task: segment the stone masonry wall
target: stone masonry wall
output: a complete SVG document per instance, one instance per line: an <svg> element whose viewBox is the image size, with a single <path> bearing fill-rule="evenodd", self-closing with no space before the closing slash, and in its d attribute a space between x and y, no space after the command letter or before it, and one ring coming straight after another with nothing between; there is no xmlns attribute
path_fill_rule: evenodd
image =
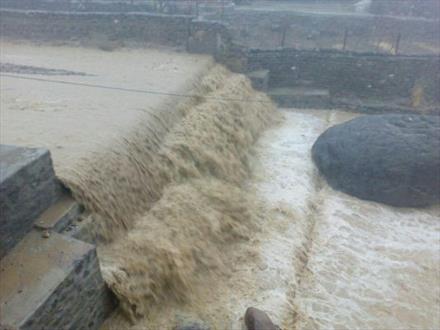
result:
<svg viewBox="0 0 440 330"><path fill-rule="evenodd" d="M405 18L385 16L334 14L319 14L295 12L269 11L264 11L238 9L222 18L230 27L236 42L251 48L273 49L282 46L284 37L284 46L288 48L311 49L342 49L346 32L346 49L351 51L364 52L394 52L392 48L400 37L399 52L403 54L420 54L432 52L432 48L439 49L440 22L436 20L431 20L416 18ZM214 16L209 18L220 19Z"/></svg>
<svg viewBox="0 0 440 330"><path fill-rule="evenodd" d="M230 12L233 7L232 0L168 0L164 1L152 0L57 0L0 0L0 7L4 8L26 10L68 11L73 12L141 12L145 13L148 12L164 13L173 15L176 14L195 15L198 11L201 15L206 12L211 14L217 12L221 13Z"/></svg>
<svg viewBox="0 0 440 330"><path fill-rule="evenodd" d="M190 25L190 29L187 47L187 51L194 53L212 54L218 58L226 54L232 45L232 38L226 26L218 21L193 20Z"/></svg>
<svg viewBox="0 0 440 330"><path fill-rule="evenodd" d="M0 259L26 234L31 230L35 219L60 196L62 187L56 179L52 166L52 162L49 151L42 149L21 148L13 146L0 145L0 165L1 169L0 182Z"/></svg>
<svg viewBox="0 0 440 330"><path fill-rule="evenodd" d="M112 41L144 43L157 43L172 46L178 46L185 47L189 34L189 26L193 17L184 15L171 15L132 13L80 13L58 12L43 12L39 11L27 12L8 10L2 10L0 25L1 34L5 37L47 41L57 40L68 41L80 41L104 38Z"/></svg>
<svg viewBox="0 0 440 330"><path fill-rule="evenodd" d="M230 34L225 25L217 21L197 20L194 16L180 15L166 15L150 13L84 13L36 11L21 11L1 9L0 29L2 37L42 41L49 41L78 42L106 47L105 42L116 47L131 43L142 46L150 43L182 48L194 53L207 53L215 56L225 52L231 43Z"/></svg>
<svg viewBox="0 0 440 330"><path fill-rule="evenodd" d="M24 329L98 329L114 308L115 307L114 300L111 293L102 279L95 247L88 252L88 254L78 261L74 269L56 290L49 299L19 328ZM70 314L72 317L65 317Z"/></svg>
<svg viewBox="0 0 440 330"><path fill-rule="evenodd" d="M245 72L266 69L270 71L269 87L279 87L305 85L327 88L335 96L347 94L363 97L407 98L415 86L423 87L425 98L430 102L439 102L440 78L439 57L434 55L394 56L381 54L326 50L290 48L255 49L247 45L240 44L240 37L234 27L255 22L255 27L251 33L261 33L257 39L269 42L276 40L274 36L263 35L260 25L265 26L273 22L272 28L279 34L280 13L252 13L251 18L237 16L241 11L237 10L232 14L225 15L225 19L236 20L228 24L223 21L201 20L191 16L130 13L61 13L10 11L3 15L0 25L2 35L7 37L43 40L73 40L77 41L92 40L97 36L104 35L110 40L123 43L133 41L141 44L154 43L185 48L190 52L211 54L234 71ZM346 23L360 35L373 27L360 19L352 16L334 18L327 15L309 15L293 13L287 15L295 15L294 21L300 31L306 32L307 27L313 27L318 36L328 41L333 36L339 38L339 33ZM402 22L401 26L416 39L420 33L426 38L433 38L439 32L429 24L424 26L419 19L406 26Z"/></svg>
<svg viewBox="0 0 440 330"><path fill-rule="evenodd" d="M413 16L419 16L429 18L440 18L440 4L438 0L401 0L397 1L383 0L372 0L369 10L371 13L380 14L398 15Z"/></svg>
<svg viewBox="0 0 440 330"><path fill-rule="evenodd" d="M254 71L264 69L270 70L269 87L279 87L305 85L310 85L329 89L332 95L353 94L360 97L375 97L379 98L408 97L416 85L422 87L427 98L432 102L440 102L440 56L392 56L372 54L356 54L334 51L313 51L289 49L275 50L259 50L255 49L248 51L245 71Z"/></svg>

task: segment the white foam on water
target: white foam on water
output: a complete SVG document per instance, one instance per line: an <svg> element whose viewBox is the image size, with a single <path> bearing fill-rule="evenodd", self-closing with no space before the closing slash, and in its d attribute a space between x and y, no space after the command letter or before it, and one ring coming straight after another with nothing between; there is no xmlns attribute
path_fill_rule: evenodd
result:
<svg viewBox="0 0 440 330"><path fill-rule="evenodd" d="M318 113L311 111L290 111L284 112L285 120L281 126L267 132L259 142L256 149L257 153L258 165L254 170L256 177L254 185L258 195L264 200L273 215L265 226L265 232L261 239L259 250L264 264L266 268L257 274L258 281L263 283L262 287L267 289L261 291L256 306L270 313L273 317L274 322L287 328L292 325L292 300L290 296L294 290L297 282L297 275L300 271L304 262L308 234L311 229L311 223L307 220L310 212L310 202L315 195L314 180L315 170L310 160L310 150L314 141L326 126L328 113Z"/></svg>
<svg viewBox="0 0 440 330"><path fill-rule="evenodd" d="M296 299L301 317L297 328L334 329L435 329L440 327L440 220L438 208L422 210L410 209L399 209L371 202L359 200L326 187L323 192L323 203L317 216L313 241L306 272Z"/></svg>
<svg viewBox="0 0 440 330"><path fill-rule="evenodd" d="M258 281L272 283L271 289L261 293L262 298L256 306L269 312L275 322L287 328L310 329L435 329L440 327L440 217L439 208L421 209L401 209L358 199L331 189L317 173L310 156L311 147L318 136L329 126L351 119L357 115L336 111L305 111L291 110L285 113L286 120L281 126L266 133L258 143L257 154L261 167L257 170L261 177L255 184L258 192L269 205L278 212L267 229L259 251L268 268L257 275Z"/></svg>
<svg viewBox="0 0 440 330"><path fill-rule="evenodd" d="M80 90L62 86L39 90L36 82L18 82L2 77L8 88L2 98L6 142L27 145L37 144L52 149L57 172L101 226L97 231L108 239L98 244L103 276L120 299L121 310L131 317L132 324L118 312L104 326L113 329L170 329L187 317L203 319L215 329L239 329L244 326L242 318L247 307L252 306L265 310L276 323L287 329L440 329L440 209L399 209L357 199L332 190L318 175L309 152L315 140L328 126L350 119L354 115L336 111L291 109L283 112L285 121L263 133L277 115L266 96L253 90L248 80L218 67L213 68L210 59L192 60L183 55L150 53L151 63L142 62L150 80L131 66L128 75L107 72L108 62L117 60L115 68L126 68L127 59L144 58L144 53L127 51L104 55L95 51L81 52L83 57L76 65L68 48L29 48L29 54L20 56L22 46L11 46L1 59L22 64L45 66L49 54L56 53L54 66L93 73L88 79L92 82L132 83L134 88L168 87L175 91L186 90L197 77L204 77L196 90L198 94L213 95L214 99L193 98L182 104L169 103L157 97L148 98L151 109L139 109L147 102L140 96L114 97L113 92ZM229 98L262 99L267 104L234 102ZM42 101L34 105L34 93L38 93ZM95 64L97 54L102 57L100 66ZM260 138L249 156L249 152L261 132Z"/></svg>

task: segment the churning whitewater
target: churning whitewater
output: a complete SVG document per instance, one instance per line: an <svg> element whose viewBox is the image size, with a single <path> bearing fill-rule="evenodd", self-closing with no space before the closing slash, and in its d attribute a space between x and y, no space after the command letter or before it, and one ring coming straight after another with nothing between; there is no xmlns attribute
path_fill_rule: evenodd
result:
<svg viewBox="0 0 440 330"><path fill-rule="evenodd" d="M163 115L140 122L136 129L118 145L114 145L92 159L87 159L73 175L65 180L77 199L92 213L96 234L100 242L99 251L103 276L119 300L122 312L132 321L145 316L153 305L169 301L183 301L198 277L205 273L220 273L233 263L227 250L233 248L235 242L247 240L255 228L252 219L258 216L254 199L242 191L241 186L249 175L248 156L250 148L262 131L272 123L277 116L273 105L264 94L255 92L245 76L230 73L221 66L215 66L203 79L192 94L207 96L193 98L179 105L177 113L162 111ZM173 118L166 118L170 113Z"/></svg>
<svg viewBox="0 0 440 330"><path fill-rule="evenodd" d="M329 126L350 119L355 115L336 111L303 111L277 112L266 95L254 91L246 78L215 65L192 93L207 96L193 98L179 104L177 110L141 122L123 141L84 163L84 170L66 181L76 196L92 214L99 243L99 255L104 278L119 300L120 308L103 327L110 329L130 328L143 329L172 328L186 320L202 319L216 329L241 329L243 312L252 305L268 312L274 322L286 329L349 327L378 327L381 323L396 329L405 325L436 327L440 322L435 310L438 287L436 283L439 260L436 250L439 240L438 207L425 210L402 210L357 199L331 190L316 171L310 158L310 148L318 136ZM420 309L407 310L416 301ZM267 127L261 141L257 140Z"/></svg>
<svg viewBox="0 0 440 330"><path fill-rule="evenodd" d="M358 199L332 190L320 176L311 160L310 151L318 136L330 126L349 120L358 115L334 110L276 109L267 96L254 90L246 77L230 72L207 57L152 50L101 52L82 48L82 63L76 63L74 49L9 45L5 56L8 62L43 67L51 57L61 69L88 74L80 77L91 84L111 83L138 89L150 87L193 96L160 98L156 95L120 94L98 90L71 89L66 86L51 85L47 88L35 82L18 83L8 80L9 89L2 90L2 141L13 144L45 146L51 150L57 174L87 211L88 229L97 242L100 265L105 280L119 301L119 308L104 324L103 329L172 329L198 320L214 329L242 329L244 312L251 306L264 310L274 322L284 329L440 328L439 299L440 227L438 206L426 209L396 208ZM31 101L28 90L39 95L39 102ZM129 66L136 61L145 71ZM126 77L119 74L121 68L128 70ZM64 77L75 83L76 76Z"/></svg>

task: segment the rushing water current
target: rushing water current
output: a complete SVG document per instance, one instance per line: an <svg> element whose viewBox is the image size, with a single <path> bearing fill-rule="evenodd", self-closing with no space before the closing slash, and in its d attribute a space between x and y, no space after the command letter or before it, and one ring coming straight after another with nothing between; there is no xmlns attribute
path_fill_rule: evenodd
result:
<svg viewBox="0 0 440 330"><path fill-rule="evenodd" d="M236 197L246 195L246 203L237 216L249 226L244 230L245 240L234 241L232 250L224 246L220 253L229 257L229 262L223 263L221 272L216 271L197 276L197 282L186 295L187 299L179 303L169 302L151 308L149 315L133 324L133 328L170 328L186 319L201 319L219 329L241 329L243 325L242 316L247 306L255 306L268 312L272 319L284 329L433 329L439 327L440 224L438 207L427 209L399 209L357 199L333 190L319 177L310 158L310 148L318 136L329 126L353 118L353 114L335 111L290 109L281 112L284 118L281 123L265 132L252 149L249 168L250 174ZM115 329L126 324L122 316L116 315L106 325ZM213 200L204 205L209 210ZM254 207L252 213L244 209L248 207ZM186 236L187 241L192 241L192 236Z"/></svg>
<svg viewBox="0 0 440 330"><path fill-rule="evenodd" d="M267 96L252 89L250 82L243 76L232 73L206 59L190 61L184 57L154 52L147 63L163 63L147 70L153 75L149 81L157 80L178 92L191 72L191 83L200 80L189 93L205 96L170 102L152 98L147 112L139 108L145 100L139 96L90 95L75 89L74 99L52 101L53 87L46 89L52 103L44 103L44 93L37 92L43 103L21 104L28 99L21 84L4 79L9 89L2 89L4 139L9 143L46 146L51 149L57 173L91 215L104 279L120 301L119 309L105 322L104 329L171 329L190 320L202 320L214 329L243 329L243 314L249 305L265 310L275 323L286 329L440 329L440 216L438 206L427 209L400 209L357 199L332 190L318 174L311 160L310 151L315 139L328 127L352 118L354 114L325 110L276 109ZM23 64L43 66L48 52L56 51L60 67L69 52L62 49L30 48L28 50L44 56L35 64L35 56L5 58L9 61L27 61ZM109 80L117 79L128 57L140 60L146 55L128 51L98 56L111 62L116 58L120 64ZM66 69L93 72L89 80L105 79L107 73L91 64L85 68L72 66ZM71 95L70 88L58 87L57 95ZM134 83L140 88L145 85L142 72ZM127 84L136 72L131 72L119 82ZM96 52L88 51L90 59L96 60Z"/></svg>

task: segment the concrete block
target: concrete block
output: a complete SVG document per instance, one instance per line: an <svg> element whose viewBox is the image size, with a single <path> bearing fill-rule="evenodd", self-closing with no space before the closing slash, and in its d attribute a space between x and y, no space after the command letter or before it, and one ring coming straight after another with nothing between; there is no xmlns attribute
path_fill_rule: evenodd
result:
<svg viewBox="0 0 440 330"><path fill-rule="evenodd" d="M281 107L285 107L287 108L291 107L300 108L330 108L332 105L329 91L324 89L297 87L299 88L278 88L269 90L269 94L274 101Z"/></svg>
<svg viewBox="0 0 440 330"><path fill-rule="evenodd" d="M1 215L0 222L0 259L28 232L32 229L34 222L38 216L58 199L61 194L62 188L55 176L49 151L44 149L25 148L5 145L0 145L0 211Z"/></svg>
<svg viewBox="0 0 440 330"><path fill-rule="evenodd" d="M42 232L34 229L4 258L0 262L0 328L27 329L97 329L114 308L114 301L102 278L94 246L53 232L48 238L43 237Z"/></svg>

